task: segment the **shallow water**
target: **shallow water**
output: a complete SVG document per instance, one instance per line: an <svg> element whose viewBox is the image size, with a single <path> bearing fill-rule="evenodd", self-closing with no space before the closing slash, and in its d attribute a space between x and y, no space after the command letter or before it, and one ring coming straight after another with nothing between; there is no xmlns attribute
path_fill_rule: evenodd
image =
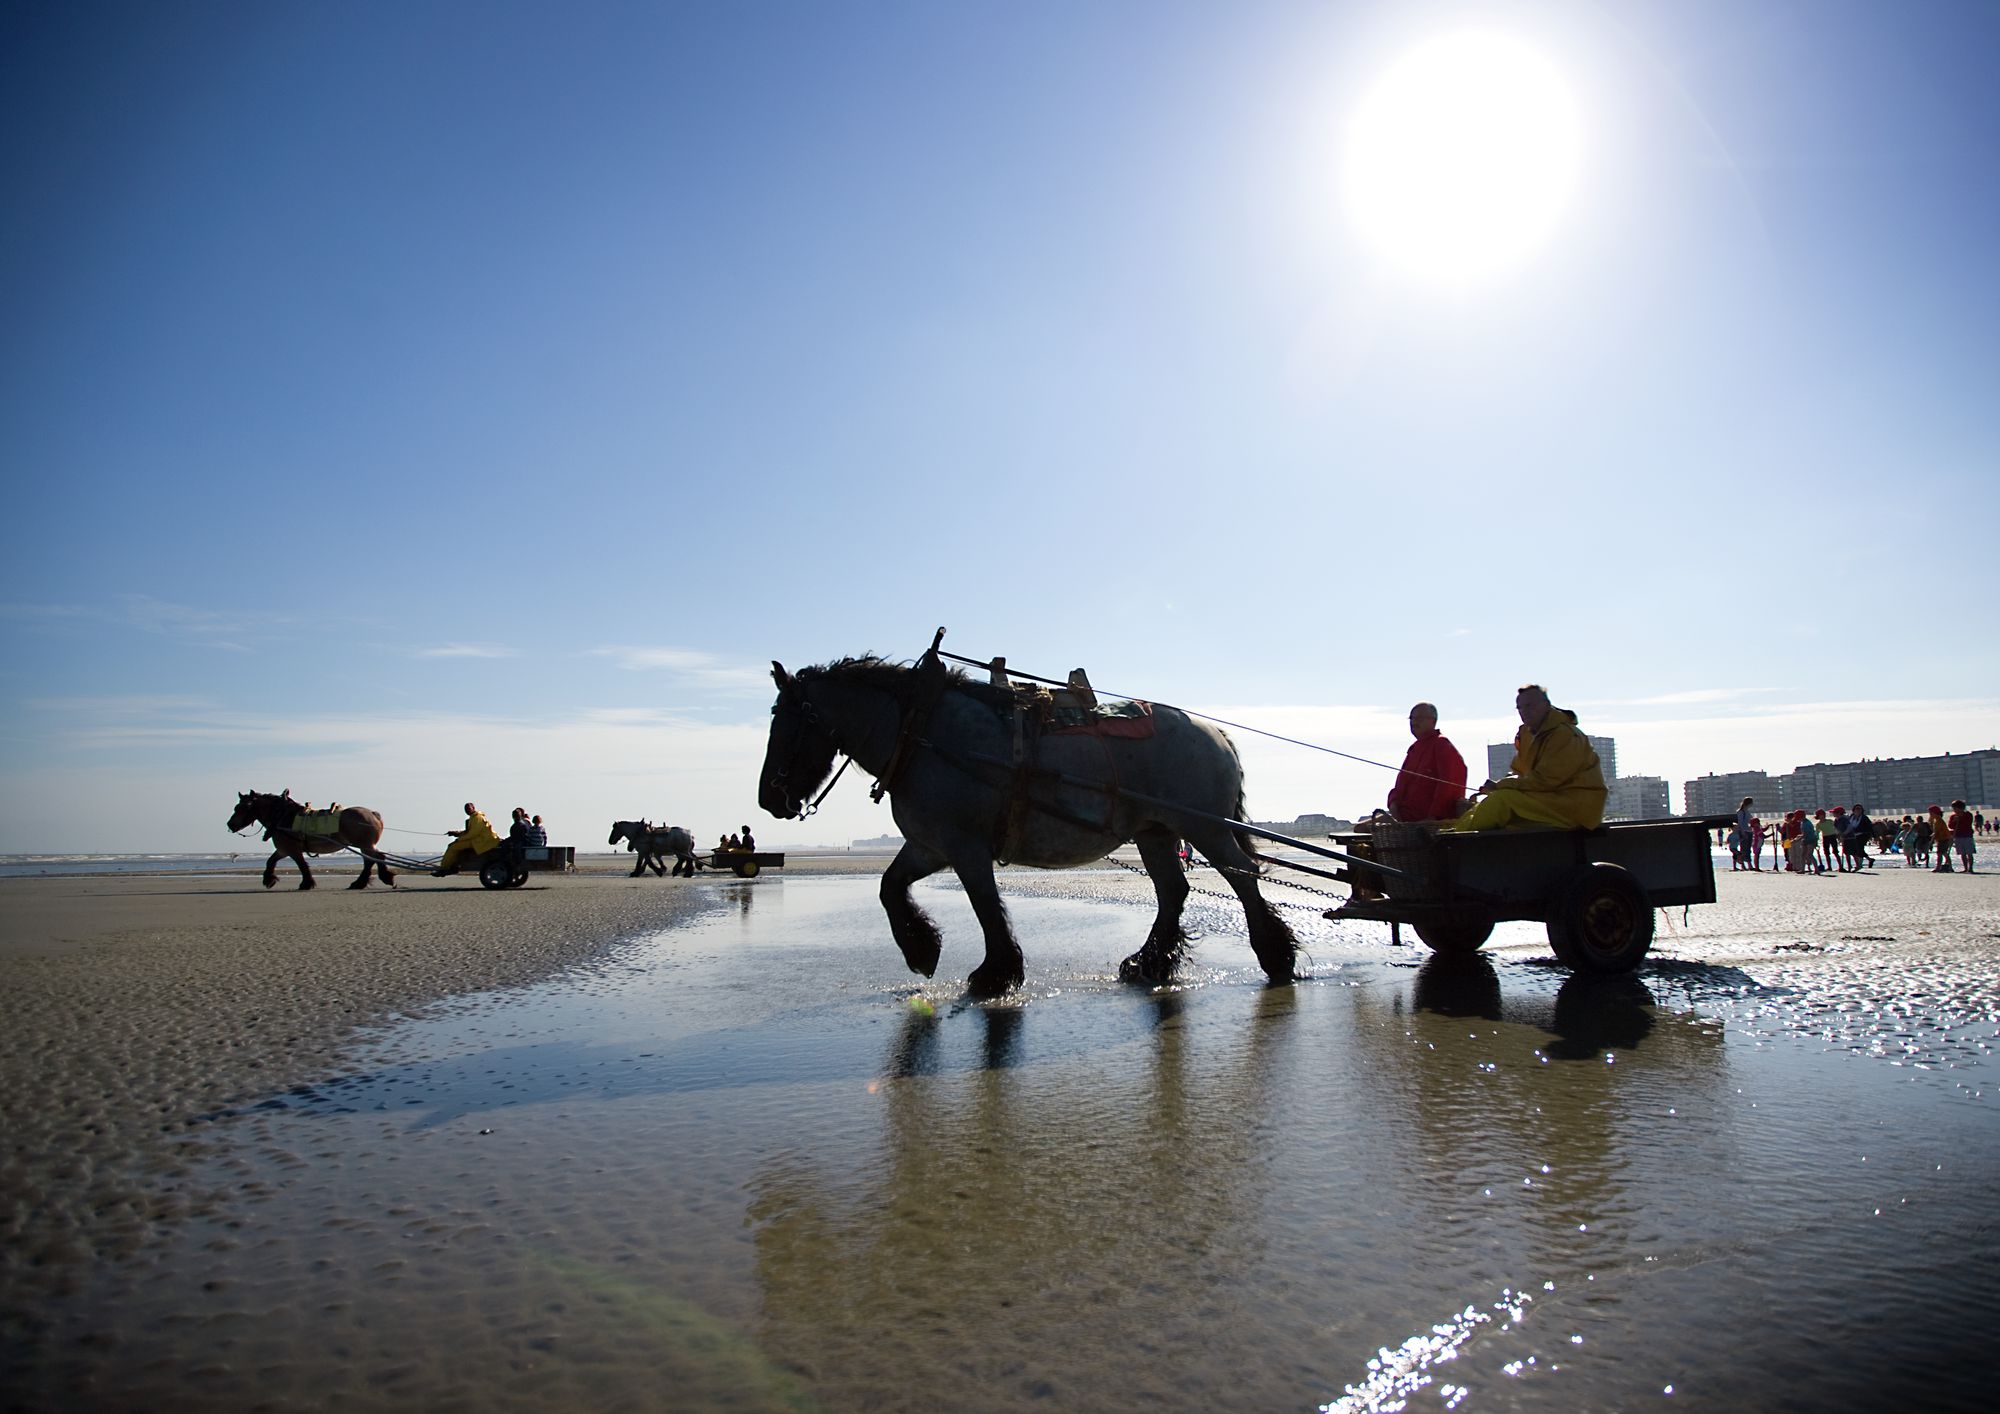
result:
<svg viewBox="0 0 2000 1414"><path fill-rule="evenodd" d="M957 987L978 957L971 911L952 887L919 889L948 934L940 980L919 987L902 969L867 878L719 884L716 910L557 983L473 998L365 1044L348 1076L267 1099L232 1123L228 1151L185 1182L228 1189L210 1213L167 1234L147 1260L100 1271L59 1310L29 1403L91 1393L101 1407L831 1408L1613 1408L1665 1398L1715 1408L1991 1407L1988 1323L2000 1276L1992 1203L2000 1130L1989 1091L2000 1008L1990 966L1887 963L1877 939L1756 968L1665 959L1617 983L1577 982L1542 956L1531 925L1503 926L1492 956L1457 966L1311 919L1307 980L1267 988L1230 914L1201 899L1193 921L1208 928L1180 989L1146 994L1114 980L1146 921L1123 877L1082 872L1009 888L1029 984L1006 1004L967 1005Z"/></svg>

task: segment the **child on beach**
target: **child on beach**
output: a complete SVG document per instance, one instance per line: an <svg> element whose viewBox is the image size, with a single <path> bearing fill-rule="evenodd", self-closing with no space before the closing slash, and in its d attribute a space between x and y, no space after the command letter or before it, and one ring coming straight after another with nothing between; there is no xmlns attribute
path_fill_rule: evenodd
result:
<svg viewBox="0 0 2000 1414"><path fill-rule="evenodd" d="M1953 812L1947 821L1951 845L1957 855L1961 868L1968 874L1974 872L1973 861L1976 851L1974 832L1974 819L1963 800L1953 800Z"/></svg>
<svg viewBox="0 0 2000 1414"><path fill-rule="evenodd" d="M1928 826L1936 861L1930 872L1955 872L1951 862L1950 828L1939 805L1933 804L1928 811Z"/></svg>

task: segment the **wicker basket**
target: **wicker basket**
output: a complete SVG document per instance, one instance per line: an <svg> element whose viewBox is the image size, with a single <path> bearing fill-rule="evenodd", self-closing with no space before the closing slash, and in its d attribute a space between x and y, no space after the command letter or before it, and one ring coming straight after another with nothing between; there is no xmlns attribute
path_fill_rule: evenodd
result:
<svg viewBox="0 0 2000 1414"><path fill-rule="evenodd" d="M1380 886L1390 898L1417 902L1436 902L1444 899L1443 848L1435 841L1436 827L1379 819L1373 833L1373 853L1379 863L1403 872L1404 878L1382 877Z"/></svg>

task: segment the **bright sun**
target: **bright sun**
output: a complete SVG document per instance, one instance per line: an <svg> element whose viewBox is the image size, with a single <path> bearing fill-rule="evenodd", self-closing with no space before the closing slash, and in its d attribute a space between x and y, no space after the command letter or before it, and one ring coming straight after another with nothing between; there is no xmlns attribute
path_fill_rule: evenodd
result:
<svg viewBox="0 0 2000 1414"><path fill-rule="evenodd" d="M1347 211L1368 244L1393 263L1429 283L1469 285L1519 265L1541 247L1563 216L1579 173L1582 143L1577 111L1563 78L1543 56L1518 41L1485 32L1465 32L1429 41L1396 62L1365 95L1348 130L1342 170Z"/></svg>

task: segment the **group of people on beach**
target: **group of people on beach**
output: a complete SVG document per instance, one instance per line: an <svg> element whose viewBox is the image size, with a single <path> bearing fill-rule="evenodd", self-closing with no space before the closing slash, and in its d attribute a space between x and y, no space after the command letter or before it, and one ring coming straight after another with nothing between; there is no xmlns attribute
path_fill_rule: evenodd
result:
<svg viewBox="0 0 2000 1414"><path fill-rule="evenodd" d="M1957 855L1959 871L1975 873L1976 835L1987 833L1989 823L1982 812L1969 812L1964 800L1953 800L1951 816L1945 817L1940 806L1932 804L1925 816L1905 815L1889 848L1902 854L1906 868L1928 865L1932 872L1946 873L1955 872L1951 856Z"/></svg>
<svg viewBox="0 0 2000 1414"><path fill-rule="evenodd" d="M1975 872L1976 840L1990 826L1983 813L1972 813L1964 800L1953 800L1948 818L1940 805L1932 805L1924 815L1905 815L1892 827L1877 826L1862 803L1807 812L1802 807L1786 813L1773 828L1753 812L1754 797L1745 797L1723 839L1730 851L1732 870L1761 871L1764 842L1771 840L1773 870L1803 874L1859 872L1874 865L1866 850L1872 841L1880 854L1901 853L1905 866L1929 865L1933 872L1954 873L1953 854L1963 872Z"/></svg>

